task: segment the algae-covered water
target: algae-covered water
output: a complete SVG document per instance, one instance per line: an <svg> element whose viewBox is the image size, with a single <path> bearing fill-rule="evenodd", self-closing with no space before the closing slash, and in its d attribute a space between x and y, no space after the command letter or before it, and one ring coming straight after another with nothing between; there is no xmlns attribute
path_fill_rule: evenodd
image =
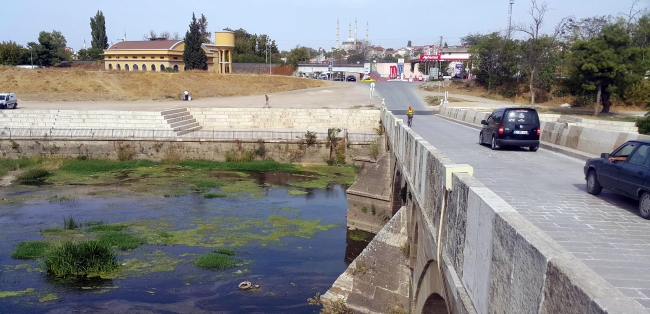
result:
<svg viewBox="0 0 650 314"><path fill-rule="evenodd" d="M51 187L4 187L0 193L0 197L11 201L0 203L0 313L78 313L100 312L123 313L195 313L212 312L235 313L317 313L321 308L308 306L307 299L327 290L346 267L346 231L345 216L347 208L345 190L341 185L312 189L265 184L261 181L249 186L222 186L208 190L216 197L210 198L199 193L175 197L148 196L120 197L120 190L112 191L106 186L107 193L89 193L85 186L55 190ZM63 283L44 272L43 259L12 260L11 255L19 242L41 240L55 244L64 241L83 241L97 236L82 226L100 222L107 224L125 224L126 232L138 235L146 243L133 250L117 250L119 267L117 271L97 277ZM233 248L238 266L223 270L205 270L194 265L194 258L219 248ZM64 217L73 217L81 226L75 230L62 230ZM254 291L241 291L236 286L243 281L249 281L261 287Z"/></svg>

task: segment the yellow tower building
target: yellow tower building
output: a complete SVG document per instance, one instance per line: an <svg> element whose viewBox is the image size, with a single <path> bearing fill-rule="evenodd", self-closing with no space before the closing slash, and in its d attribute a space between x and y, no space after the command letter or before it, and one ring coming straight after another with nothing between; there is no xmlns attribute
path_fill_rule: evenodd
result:
<svg viewBox="0 0 650 314"><path fill-rule="evenodd" d="M155 39L157 40L139 41L122 41L112 45L108 49L104 50L104 64L106 70L145 71L163 71L170 69L177 71L185 71L186 68L182 57L184 48L184 42L180 40L175 40ZM202 47L207 57L208 71L219 73L232 73L232 52L234 48L234 33L229 31L221 31L214 34L214 43L207 44L203 44Z"/></svg>

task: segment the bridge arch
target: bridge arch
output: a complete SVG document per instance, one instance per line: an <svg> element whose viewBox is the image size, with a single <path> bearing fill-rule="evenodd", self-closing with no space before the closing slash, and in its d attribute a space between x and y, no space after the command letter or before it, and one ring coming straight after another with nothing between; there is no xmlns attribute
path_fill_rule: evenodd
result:
<svg viewBox="0 0 650 314"><path fill-rule="evenodd" d="M444 279L438 268L438 263L434 260L428 260L424 266L421 274L418 279L414 297L414 303L415 309L414 313L450 313L449 308L449 302L442 296L445 295L445 286Z"/></svg>

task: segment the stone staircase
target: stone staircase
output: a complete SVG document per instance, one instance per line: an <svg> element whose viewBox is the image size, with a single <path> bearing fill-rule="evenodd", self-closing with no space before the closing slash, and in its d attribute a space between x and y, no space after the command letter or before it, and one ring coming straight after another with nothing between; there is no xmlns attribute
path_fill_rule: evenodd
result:
<svg viewBox="0 0 650 314"><path fill-rule="evenodd" d="M161 113L164 119L167 123L178 136L184 135L201 129L202 128L196 120L188 110L187 108L176 108L163 111Z"/></svg>

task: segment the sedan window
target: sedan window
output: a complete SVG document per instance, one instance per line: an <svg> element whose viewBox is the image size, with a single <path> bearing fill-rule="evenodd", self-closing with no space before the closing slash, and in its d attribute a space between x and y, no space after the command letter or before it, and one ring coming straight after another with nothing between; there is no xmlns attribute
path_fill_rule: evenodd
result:
<svg viewBox="0 0 650 314"><path fill-rule="evenodd" d="M644 165L647 159L648 155L650 155L650 146L648 145L641 145L628 159L628 163L641 166Z"/></svg>
<svg viewBox="0 0 650 314"><path fill-rule="evenodd" d="M631 144L626 144L613 154L612 153L612 157L628 157L632 151L633 151L637 144L635 143L629 143Z"/></svg>

